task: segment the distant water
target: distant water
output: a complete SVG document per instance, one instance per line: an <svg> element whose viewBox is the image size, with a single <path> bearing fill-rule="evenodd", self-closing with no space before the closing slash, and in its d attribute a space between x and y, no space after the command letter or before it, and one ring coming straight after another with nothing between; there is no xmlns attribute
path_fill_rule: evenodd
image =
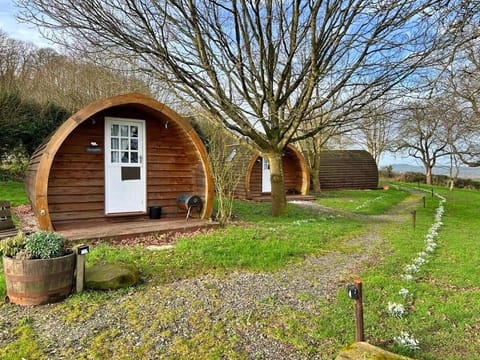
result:
<svg viewBox="0 0 480 360"><path fill-rule="evenodd" d="M407 164L392 164L393 168L393 172L398 173L413 172L422 173L426 172L424 168L420 166L411 165ZM469 167L461 167L460 170L459 177L463 178L476 179L480 179L480 167L473 168ZM449 175L449 167L443 166L437 166L433 168L433 175ZM381 165L380 169L387 167Z"/></svg>

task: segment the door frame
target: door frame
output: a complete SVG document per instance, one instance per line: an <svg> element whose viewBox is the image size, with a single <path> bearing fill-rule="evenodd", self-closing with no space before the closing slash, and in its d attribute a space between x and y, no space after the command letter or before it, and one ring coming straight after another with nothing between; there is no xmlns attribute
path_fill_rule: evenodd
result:
<svg viewBox="0 0 480 360"><path fill-rule="evenodd" d="M262 193L271 193L271 177L269 161L263 157L262 158ZM265 169L266 166L268 166L268 169Z"/></svg>
<svg viewBox="0 0 480 360"><path fill-rule="evenodd" d="M105 116L105 131L104 135L105 147L104 171L105 175L105 194L104 207L105 215L109 216L135 214L145 214L147 211L147 181L146 176L147 172L146 135L146 121L142 119L125 118L121 117ZM138 135L142 137L141 146L139 146L140 184L143 184L142 189L138 191L137 196L141 196L141 201L142 205L133 210L119 211L110 208L113 206L108 202L112 195L112 190L109 184L111 180L111 174L108 168L115 167L122 168L122 162L112 166L111 159L111 137L109 127L114 121L132 124L141 124L141 131ZM131 167L129 162L126 167Z"/></svg>

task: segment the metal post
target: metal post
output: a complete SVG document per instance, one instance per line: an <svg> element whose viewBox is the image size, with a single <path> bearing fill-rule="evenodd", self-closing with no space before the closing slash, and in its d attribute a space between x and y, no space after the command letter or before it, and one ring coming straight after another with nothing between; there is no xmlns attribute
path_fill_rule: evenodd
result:
<svg viewBox="0 0 480 360"><path fill-rule="evenodd" d="M414 231L416 228L416 210L413 210L412 213L412 224Z"/></svg>
<svg viewBox="0 0 480 360"><path fill-rule="evenodd" d="M354 280L354 285L355 285L358 291L358 297L355 301L355 309L356 329L356 340L357 342L365 340L364 335L363 309L362 294L362 282L359 278Z"/></svg>
<svg viewBox="0 0 480 360"><path fill-rule="evenodd" d="M426 198L424 195L422 199L423 199L423 208L427 207L426 206Z"/></svg>

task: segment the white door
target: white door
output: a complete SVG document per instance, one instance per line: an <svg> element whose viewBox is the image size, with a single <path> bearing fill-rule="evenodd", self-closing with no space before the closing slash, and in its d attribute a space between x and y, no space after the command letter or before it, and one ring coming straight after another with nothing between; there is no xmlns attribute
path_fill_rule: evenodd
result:
<svg viewBox="0 0 480 360"><path fill-rule="evenodd" d="M270 170L270 166L268 160L264 158L262 158L262 191L263 193L267 193L271 192L271 187Z"/></svg>
<svg viewBox="0 0 480 360"><path fill-rule="evenodd" d="M129 119L106 117L105 120L105 214L146 212L146 193L145 124L144 120Z"/></svg>

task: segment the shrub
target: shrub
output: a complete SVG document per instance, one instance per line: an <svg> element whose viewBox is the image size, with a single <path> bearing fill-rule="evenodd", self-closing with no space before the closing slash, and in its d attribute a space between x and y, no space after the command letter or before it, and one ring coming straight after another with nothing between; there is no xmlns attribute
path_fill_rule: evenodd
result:
<svg viewBox="0 0 480 360"><path fill-rule="evenodd" d="M25 242L25 249L33 258L44 259L48 259L63 256L65 253L65 243L64 239L60 234L52 232L42 231L34 233L27 238Z"/></svg>
<svg viewBox="0 0 480 360"><path fill-rule="evenodd" d="M23 251L26 238L24 233L20 230L15 236L7 238L0 240L0 255L11 257L14 257L18 252Z"/></svg>

